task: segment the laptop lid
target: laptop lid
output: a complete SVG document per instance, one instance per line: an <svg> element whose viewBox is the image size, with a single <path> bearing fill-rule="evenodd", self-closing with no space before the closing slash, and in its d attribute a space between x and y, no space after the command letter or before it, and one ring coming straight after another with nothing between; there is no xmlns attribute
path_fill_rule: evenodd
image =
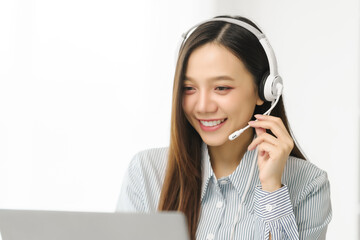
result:
<svg viewBox="0 0 360 240"><path fill-rule="evenodd" d="M5 240L121 240L170 240L189 240L186 219L184 215L178 212L161 212L148 214L134 213L112 213L78 212L46 211L20 210L0 210L0 229L1 235L0 239Z"/></svg>

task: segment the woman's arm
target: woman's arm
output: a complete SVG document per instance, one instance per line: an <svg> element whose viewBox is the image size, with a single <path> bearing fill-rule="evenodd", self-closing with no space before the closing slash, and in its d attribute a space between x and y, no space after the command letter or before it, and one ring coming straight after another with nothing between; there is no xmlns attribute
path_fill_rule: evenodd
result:
<svg viewBox="0 0 360 240"><path fill-rule="evenodd" d="M254 204L255 222L255 239L270 239L270 233L272 239L299 239L298 229L292 205L290 198L288 189L286 184L279 189L273 192L269 192L262 190L260 185L255 188Z"/></svg>
<svg viewBox="0 0 360 240"><path fill-rule="evenodd" d="M300 196L294 208L292 207L287 189L286 190L284 185L281 189L271 193L264 191L258 186L255 190L255 223L256 239L293 239L310 240L325 239L328 225L332 217L332 211L330 197L330 187L326 172L321 172L323 173L313 179L299 195ZM277 208L278 204L281 207Z"/></svg>
<svg viewBox="0 0 360 240"><path fill-rule="evenodd" d="M325 239L326 235L327 228L332 218L332 212L330 196L330 186L326 172L322 172L322 174L313 179L306 187L304 191L300 195L299 199L294 208L294 212L299 231L299 239Z"/></svg>
<svg viewBox="0 0 360 240"><path fill-rule="evenodd" d="M254 204L256 224L257 228L256 231L260 235L255 239L270 239L270 232L273 239L299 239L298 231L288 189L286 185L281 185L281 178L289 155L294 145L293 140L288 132L281 119L277 117L261 115L254 115L258 120L249 122L250 126L255 128L257 136L248 147L249 151L258 148L258 159L259 175L261 186L256 186L255 191ZM274 136L266 132L266 129L270 129Z"/></svg>
<svg viewBox="0 0 360 240"><path fill-rule="evenodd" d="M116 211L127 212L144 212L145 210L143 192L144 194L143 177L141 172L140 161L140 157L138 152L133 158L130 163L125 175L121 189L120 196L116 207Z"/></svg>
<svg viewBox="0 0 360 240"><path fill-rule="evenodd" d="M286 162L293 147L293 141L280 118L271 116L255 115L258 121L249 122L250 126L254 127L258 136L247 148L251 150L258 146L259 156L258 155L259 176L261 184L255 190L255 197L254 201L257 231L259 234L259 239L269 239L271 234L271 239L325 239L327 226L331 219L331 210L329 182L327 178L326 172L323 171L308 184L303 192L299 193L299 198L293 208L289 193L286 185L281 187L281 179ZM266 133L266 129L270 129L274 136Z"/></svg>

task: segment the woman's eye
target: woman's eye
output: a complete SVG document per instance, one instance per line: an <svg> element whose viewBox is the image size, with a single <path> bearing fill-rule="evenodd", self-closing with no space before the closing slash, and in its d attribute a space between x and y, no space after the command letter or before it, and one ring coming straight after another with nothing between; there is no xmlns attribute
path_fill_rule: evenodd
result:
<svg viewBox="0 0 360 240"><path fill-rule="evenodd" d="M185 86L182 88L184 89L184 93L187 94L192 94L195 90L193 87Z"/></svg>
<svg viewBox="0 0 360 240"><path fill-rule="evenodd" d="M230 87L229 87L220 86L215 88L218 90L223 91L231 89Z"/></svg>

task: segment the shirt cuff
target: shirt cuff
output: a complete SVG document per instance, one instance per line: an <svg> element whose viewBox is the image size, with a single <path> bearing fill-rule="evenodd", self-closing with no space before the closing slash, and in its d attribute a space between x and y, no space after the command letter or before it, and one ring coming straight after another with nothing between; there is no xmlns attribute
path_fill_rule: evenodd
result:
<svg viewBox="0 0 360 240"><path fill-rule="evenodd" d="M265 222L269 222L283 217L293 213L292 205L289 194L288 189L286 185L277 190L273 192L268 192L261 189L261 186L257 186L255 189L254 204L254 209L255 215L261 219Z"/></svg>

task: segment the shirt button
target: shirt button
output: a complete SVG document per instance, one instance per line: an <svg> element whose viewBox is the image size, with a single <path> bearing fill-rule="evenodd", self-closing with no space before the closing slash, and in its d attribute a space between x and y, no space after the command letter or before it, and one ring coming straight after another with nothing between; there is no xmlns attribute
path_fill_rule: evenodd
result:
<svg viewBox="0 0 360 240"><path fill-rule="evenodd" d="M222 180L221 179L220 184L224 185L227 184L227 180Z"/></svg>
<svg viewBox="0 0 360 240"><path fill-rule="evenodd" d="M223 207L223 203L224 202L221 201L217 202L216 207L218 208L222 208Z"/></svg>
<svg viewBox="0 0 360 240"><path fill-rule="evenodd" d="M206 238L206 240L213 240L215 238L214 234L210 233L209 233Z"/></svg>
<svg viewBox="0 0 360 240"><path fill-rule="evenodd" d="M265 207L266 211L268 212L272 212L272 211L275 207L275 205L273 205L267 204Z"/></svg>

